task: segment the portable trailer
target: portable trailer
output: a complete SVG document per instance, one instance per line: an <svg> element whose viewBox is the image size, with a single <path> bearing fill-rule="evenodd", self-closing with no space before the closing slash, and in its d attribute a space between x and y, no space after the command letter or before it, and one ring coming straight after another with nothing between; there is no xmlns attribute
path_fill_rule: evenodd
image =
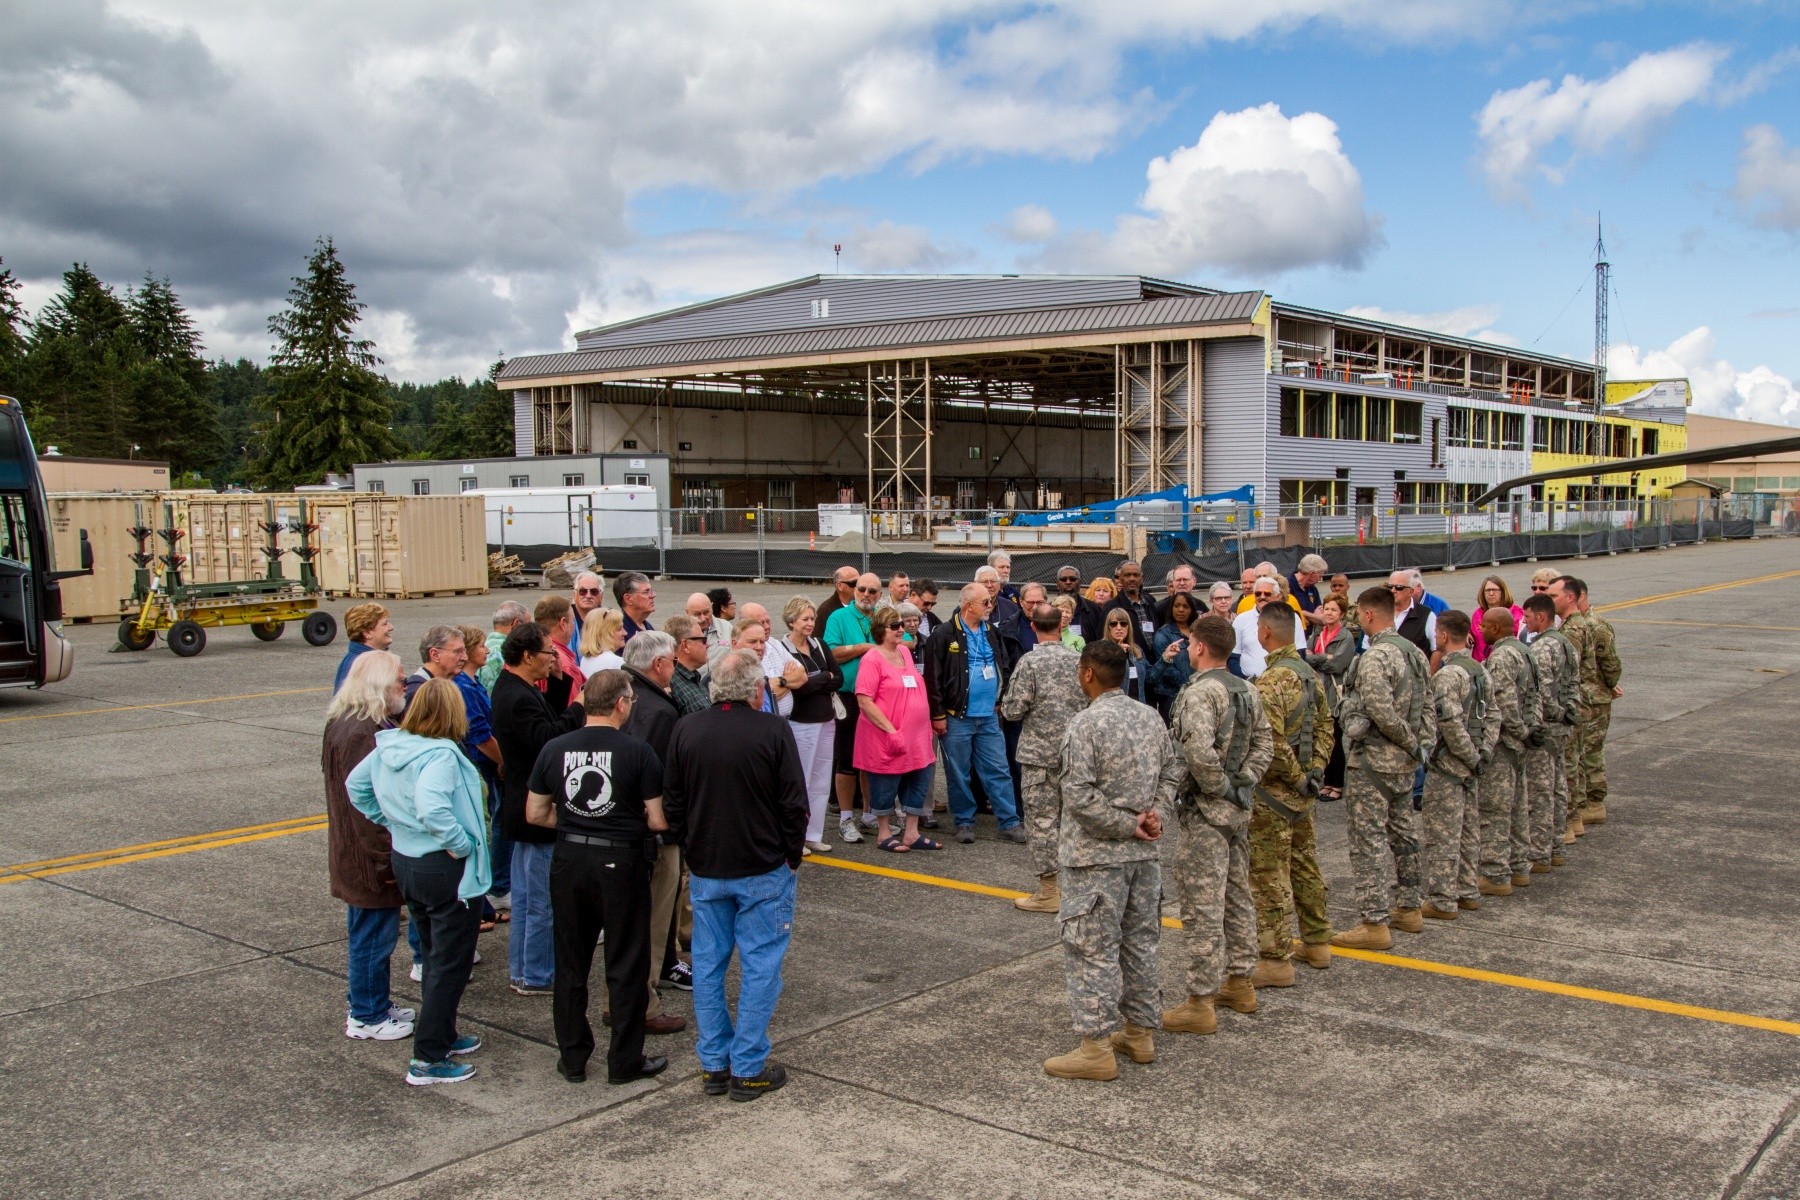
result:
<svg viewBox="0 0 1800 1200"><path fill-rule="evenodd" d="M129 556L135 567L133 596L122 602L118 641L127 651L148 650L161 630L170 649L179 657L192 657L205 650L207 629L246 624L257 639L270 643L280 638L288 622L300 622L302 636L309 645L324 646L335 640L337 620L318 606L324 597L313 570L315 525L307 521L305 500L300 500L298 518L285 522L275 520L273 500L265 503L265 520L259 523L268 540L264 548L267 565L262 579L196 584L183 582L181 573L188 560L179 547L187 532L175 523L173 505L164 504L164 526L154 529L140 521L128 531L137 542L137 550ZM292 552L300 560L298 582L281 574L281 555ZM278 547L278 535L283 531L298 535L301 543L290 551ZM167 549L159 555L149 550L151 537L161 537ZM152 562L163 565L160 575L151 569Z"/></svg>

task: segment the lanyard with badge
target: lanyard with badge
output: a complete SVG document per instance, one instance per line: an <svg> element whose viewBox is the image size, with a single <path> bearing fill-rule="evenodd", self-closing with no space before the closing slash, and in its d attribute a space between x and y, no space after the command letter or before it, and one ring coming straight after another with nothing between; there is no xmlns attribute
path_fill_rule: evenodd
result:
<svg viewBox="0 0 1800 1200"><path fill-rule="evenodd" d="M972 669L979 664L981 678L987 682L996 679L993 650L986 637L985 630L970 630L964 623L963 627L969 644L969 657ZM975 652L978 645L981 652Z"/></svg>

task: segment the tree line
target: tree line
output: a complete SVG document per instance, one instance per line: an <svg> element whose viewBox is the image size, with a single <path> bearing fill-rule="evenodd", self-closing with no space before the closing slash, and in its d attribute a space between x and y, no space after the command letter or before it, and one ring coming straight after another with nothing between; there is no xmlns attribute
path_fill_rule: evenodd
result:
<svg viewBox="0 0 1800 1200"><path fill-rule="evenodd" d="M120 293L79 262L64 273L62 290L30 315L19 299L20 284L0 259L0 392L20 400L40 452L52 445L68 456L167 460L179 486L251 486L276 490L322 482L327 472L347 474L354 463L395 459L503 456L513 452L512 405L493 383L502 362L477 382L453 377L429 384L397 383L380 374L375 344L356 335L364 309L330 238L320 238L289 292L286 307L269 318L272 348L268 363L207 358L199 332L169 280L151 275Z"/></svg>

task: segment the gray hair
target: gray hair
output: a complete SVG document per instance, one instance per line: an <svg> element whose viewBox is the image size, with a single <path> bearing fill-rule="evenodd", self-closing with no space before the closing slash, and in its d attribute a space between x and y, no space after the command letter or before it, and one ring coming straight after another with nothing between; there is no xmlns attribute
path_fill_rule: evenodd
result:
<svg viewBox="0 0 1800 1200"><path fill-rule="evenodd" d="M1326 573L1329 569L1327 561L1321 556L1315 553L1309 553L1301 558L1297 566L1298 571L1308 573Z"/></svg>
<svg viewBox="0 0 1800 1200"><path fill-rule="evenodd" d="M1230 583L1223 581L1219 581L1210 586L1208 594L1209 599L1218 595L1223 591L1225 595L1229 596L1234 589Z"/></svg>
<svg viewBox="0 0 1800 1200"><path fill-rule="evenodd" d="M977 569L974 575L975 582L979 583L989 578L999 581L999 574L996 568L991 565L986 565Z"/></svg>
<svg viewBox="0 0 1800 1200"><path fill-rule="evenodd" d="M745 650L726 651L710 669L709 696L715 702L753 702L760 687L765 684L761 663L755 655Z"/></svg>
<svg viewBox="0 0 1800 1200"><path fill-rule="evenodd" d="M1279 572L1274 563L1265 560L1254 565L1253 570L1258 577L1272 577L1278 575Z"/></svg>
<svg viewBox="0 0 1800 1200"><path fill-rule="evenodd" d="M453 641L464 641L464 636L459 626L451 625L436 625L427 630L420 642L420 661L428 661L432 650L444 648Z"/></svg>
<svg viewBox="0 0 1800 1200"><path fill-rule="evenodd" d="M917 606L906 600L898 606L899 615L903 620L909 617L922 619L923 611Z"/></svg>
<svg viewBox="0 0 1800 1200"><path fill-rule="evenodd" d="M635 593L642 587L650 583L648 576L640 572L632 571L624 571L615 578L613 589L616 601L623 607L624 598Z"/></svg>
<svg viewBox="0 0 1800 1200"><path fill-rule="evenodd" d="M1178 571L1185 571L1195 578L1196 584L1198 580L1198 573L1191 564L1179 563L1166 572L1164 582L1165 586L1172 583Z"/></svg>
<svg viewBox="0 0 1800 1200"><path fill-rule="evenodd" d="M657 658L674 655L675 641L668 633L654 630L643 630L626 643L622 655L624 667L646 674Z"/></svg>
<svg viewBox="0 0 1800 1200"><path fill-rule="evenodd" d="M985 586L980 583L973 582L964 586L959 593L959 607L964 606L975 600L986 600L988 595ZM984 571L990 568L983 568Z"/></svg>
<svg viewBox="0 0 1800 1200"><path fill-rule="evenodd" d="M996 567L1003 562L1009 564L1013 561L1010 553L1004 550L994 550L987 557L987 565L991 567Z"/></svg>
<svg viewBox="0 0 1800 1200"><path fill-rule="evenodd" d="M325 714L328 723L341 717L362 718L380 726L390 720L388 690L403 671L403 663L397 655L387 651L365 651L353 661L343 684L332 698Z"/></svg>
<svg viewBox="0 0 1800 1200"><path fill-rule="evenodd" d="M1410 586L1423 588L1424 584L1422 572L1415 568L1407 571L1407 578Z"/></svg>
<svg viewBox="0 0 1800 1200"><path fill-rule="evenodd" d="M502 603L496 610L493 616L492 624L497 629L503 625L509 628L522 621L530 621L532 617L530 611L518 601L509 600Z"/></svg>
<svg viewBox="0 0 1800 1200"><path fill-rule="evenodd" d="M599 586L604 587L604 581L601 575L592 571L583 571L576 575L572 583L572 587L579 587L584 580L591 580Z"/></svg>

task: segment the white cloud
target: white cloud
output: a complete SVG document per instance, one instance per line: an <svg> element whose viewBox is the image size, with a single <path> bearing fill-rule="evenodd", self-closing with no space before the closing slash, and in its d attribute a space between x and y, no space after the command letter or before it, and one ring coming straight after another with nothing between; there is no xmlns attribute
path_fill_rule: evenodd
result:
<svg viewBox="0 0 1800 1200"><path fill-rule="evenodd" d="M1709 96L1717 69L1728 55L1723 49L1702 43L1644 54L1608 78L1595 82L1570 73L1556 86L1547 78L1495 93L1476 117L1484 170L1493 186L1502 191L1518 191L1533 172L1559 184L1570 166L1580 155L1600 153L1616 144L1640 146L1681 107ZM1544 164L1543 157L1559 141L1567 147L1566 157L1557 165Z"/></svg>
<svg viewBox="0 0 1800 1200"><path fill-rule="evenodd" d="M1370 306L1354 306L1345 310L1348 315L1410 328L1440 332L1448 335L1516 346L1517 338L1493 328L1501 310L1495 305L1472 305L1439 312L1413 312Z"/></svg>
<svg viewBox="0 0 1800 1200"><path fill-rule="evenodd" d="M1744 371L1718 355L1714 333L1703 325L1676 339L1665 349L1646 352L1631 345L1614 345L1608 355L1608 374L1615 378L1688 377L1693 389L1695 410L1706 414L1767 423L1800 426L1800 386L1763 364Z"/></svg>
<svg viewBox="0 0 1800 1200"><path fill-rule="evenodd" d="M1039 244L1049 242L1057 236L1058 224L1054 216L1044 207L1034 204L1027 204L1016 208L1009 214L1007 222L999 229L1000 235L1011 241L1026 244Z"/></svg>
<svg viewBox="0 0 1800 1200"><path fill-rule="evenodd" d="M1111 234L1076 234L1045 250L1046 261L1095 269L1182 275L1203 269L1254 279L1316 264L1358 268L1368 253L1382 244L1381 219L1365 209L1361 177L1341 147L1335 122L1314 111L1287 118L1275 103L1231 113L1217 113L1195 143L1150 161L1147 186L1138 203L1143 213L1121 216Z"/></svg>
<svg viewBox="0 0 1800 1200"><path fill-rule="evenodd" d="M1800 149L1790 149L1778 131L1770 125L1759 125L1746 130L1740 156L1736 187L1737 198L1758 226L1800 233Z"/></svg>

